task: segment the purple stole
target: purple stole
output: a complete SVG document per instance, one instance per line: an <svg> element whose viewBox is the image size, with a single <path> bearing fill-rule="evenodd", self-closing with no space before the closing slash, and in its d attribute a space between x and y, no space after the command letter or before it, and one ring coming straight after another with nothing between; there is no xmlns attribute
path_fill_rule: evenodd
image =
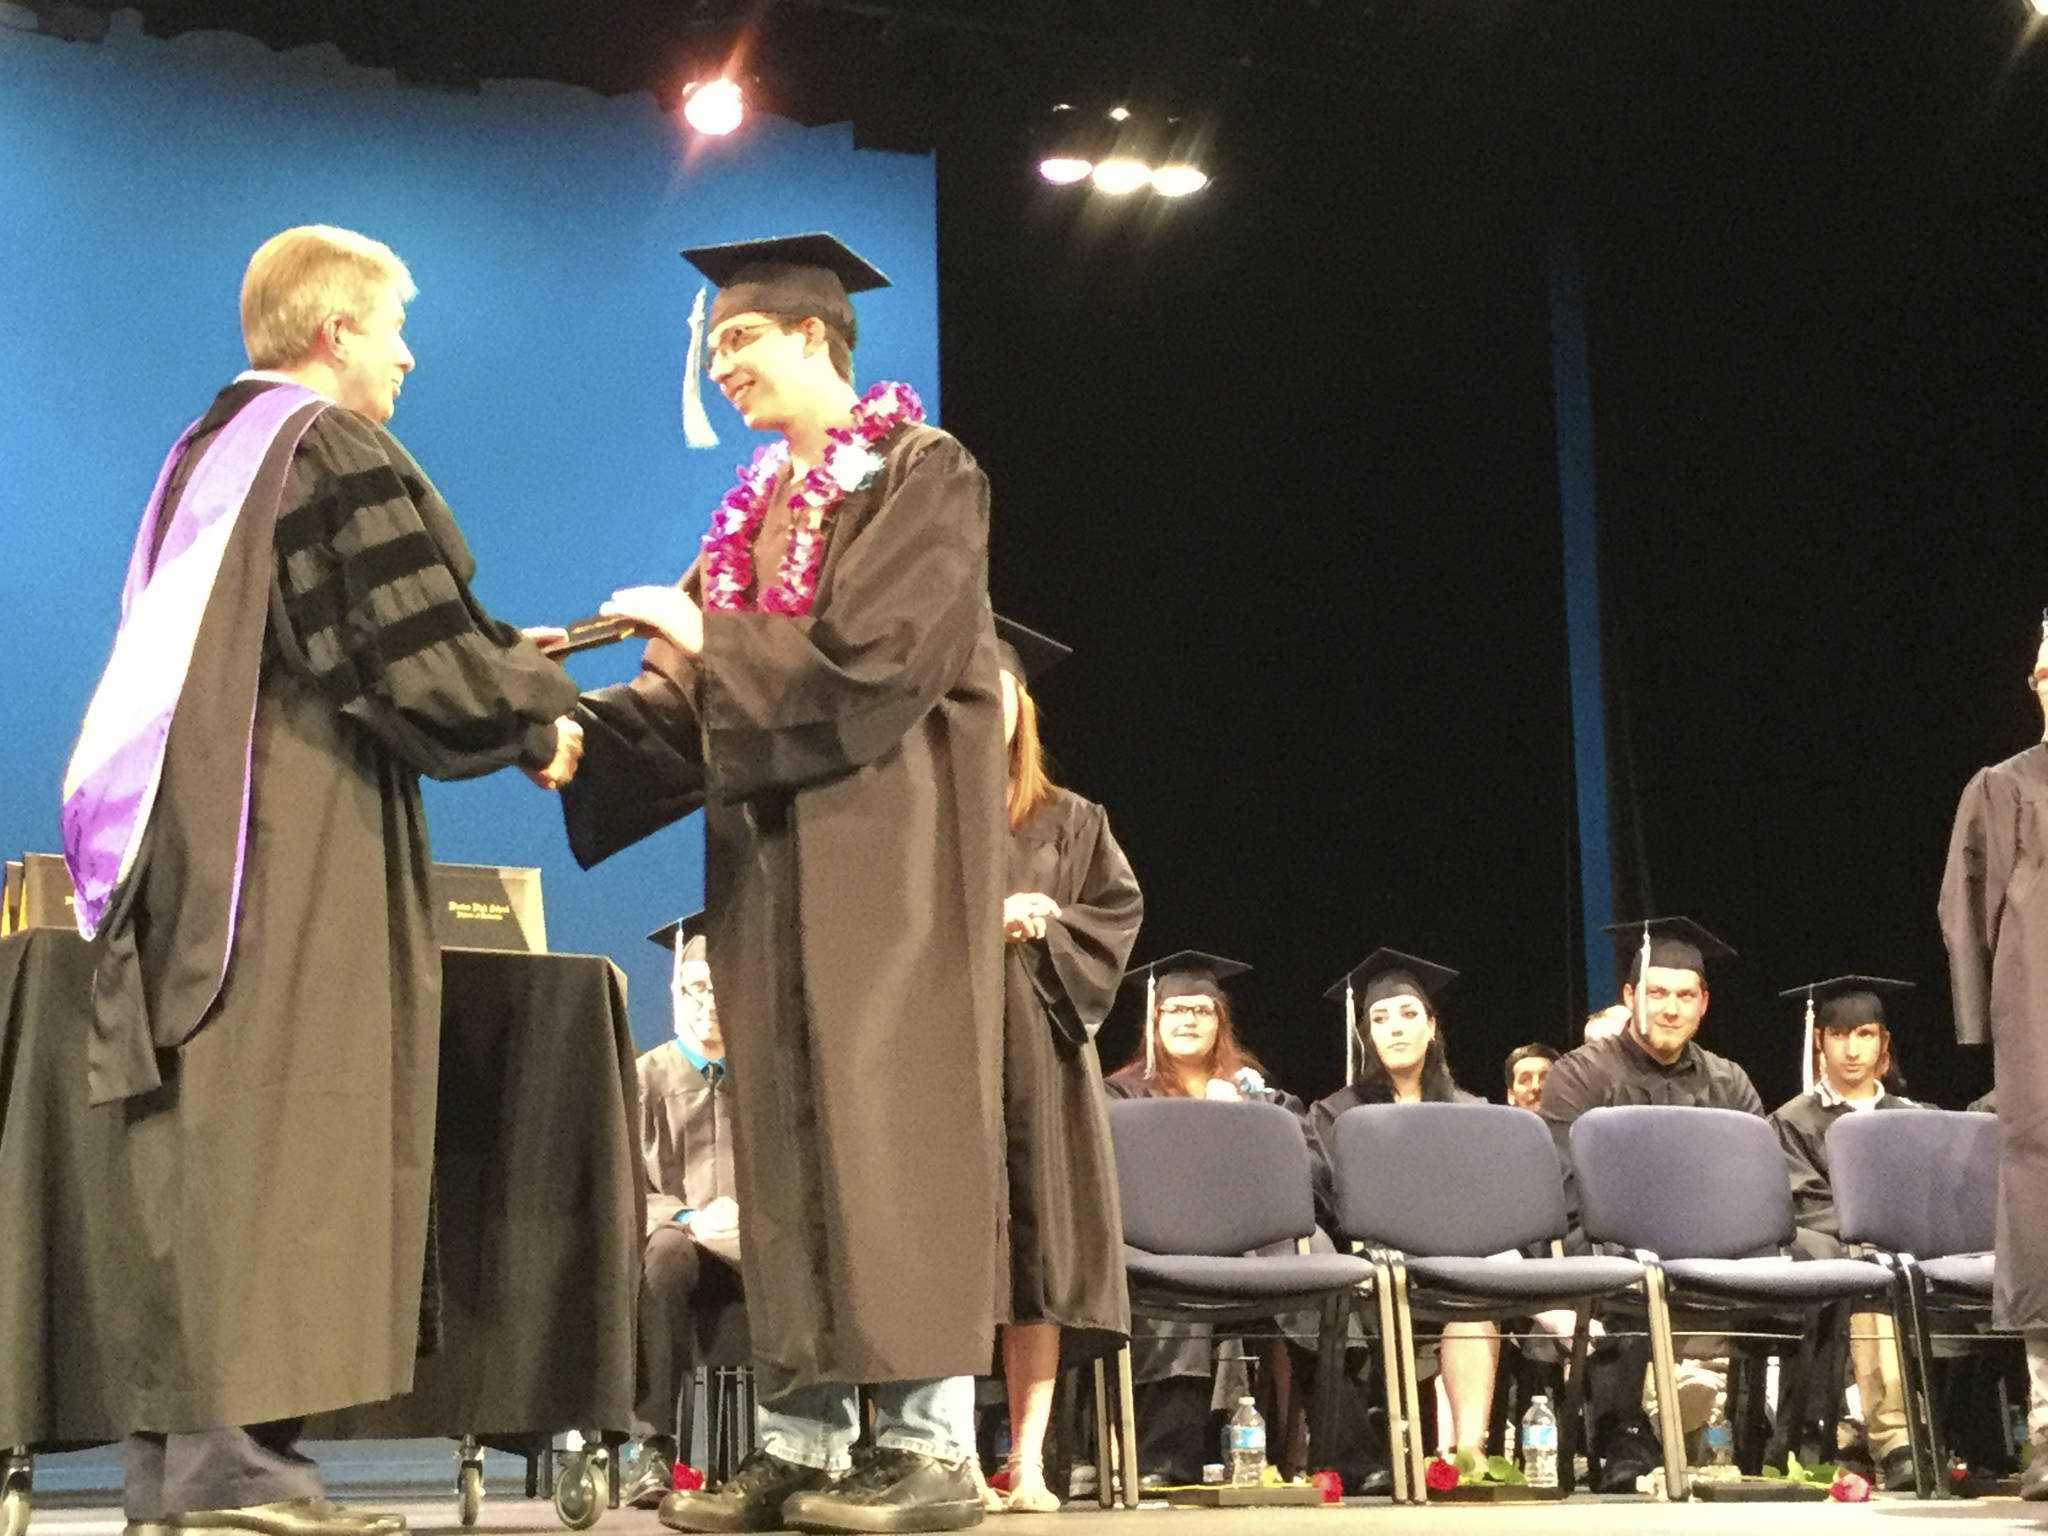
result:
<svg viewBox="0 0 2048 1536"><path fill-rule="evenodd" d="M282 385L264 390L234 415L203 450L159 540L158 521L170 477L200 424L189 426L164 462L142 521L123 590L120 622L108 664L94 693L65 776L61 814L62 840L75 891L78 930L91 940L116 894L133 875L161 778L167 739L225 552L265 458L282 439L291 450L329 401L304 385ZM224 981L239 906L248 832L255 700L252 694L228 922L220 973Z"/></svg>

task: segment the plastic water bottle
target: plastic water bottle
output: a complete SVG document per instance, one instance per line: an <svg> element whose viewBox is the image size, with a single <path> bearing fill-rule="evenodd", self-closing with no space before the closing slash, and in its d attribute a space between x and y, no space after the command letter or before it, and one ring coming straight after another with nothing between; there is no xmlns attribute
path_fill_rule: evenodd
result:
<svg viewBox="0 0 2048 1536"><path fill-rule="evenodd" d="M1530 1487L1547 1489L1558 1487L1558 1420L1546 1394L1535 1394L1522 1420L1519 1440L1524 1475Z"/></svg>
<svg viewBox="0 0 2048 1536"><path fill-rule="evenodd" d="M1266 1425L1251 1396L1240 1397L1237 1408L1225 1427L1223 1439L1224 1459L1230 1483L1236 1486L1256 1486L1261 1483L1266 1462Z"/></svg>
<svg viewBox="0 0 2048 1536"><path fill-rule="evenodd" d="M1721 1405L1717 1401L1703 1427L1706 1461L1709 1466L1729 1468L1734 1466L1733 1436L1732 1428Z"/></svg>

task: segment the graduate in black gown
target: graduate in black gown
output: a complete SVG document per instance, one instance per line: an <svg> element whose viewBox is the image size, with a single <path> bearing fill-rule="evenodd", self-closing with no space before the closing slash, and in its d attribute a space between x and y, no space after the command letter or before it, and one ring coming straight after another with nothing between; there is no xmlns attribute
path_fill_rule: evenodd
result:
<svg viewBox="0 0 2048 1536"><path fill-rule="evenodd" d="M741 1263L760 1404L758 1449L723 1488L672 1493L657 1516L675 1529L946 1529L981 1520L973 1469L973 1377L986 1369L1009 1304L1002 1053L1006 830L1001 695L987 585L988 483L966 448L924 418L909 386L886 381L857 393L851 377L857 326L849 291L885 286L885 278L832 236L814 234L696 249L686 254L720 288L708 318L709 376L752 429L777 433L714 513L701 556L676 584L621 589L602 610L652 637L638 678L580 701L589 744L579 792L563 802L573 853L586 866L702 806L709 944L737 1107L736 1177L747 1229ZM859 1386L870 1387L877 1430L856 1456Z"/></svg>
<svg viewBox="0 0 2048 1536"><path fill-rule="evenodd" d="M1620 1105L1672 1105L1736 1109L1763 1117L1765 1108L1747 1073L1736 1063L1703 1048L1695 1040L1711 1004L1706 972L1710 961L1734 957L1734 950L1696 923L1683 917L1651 919L1613 925L1608 930L1624 948L1622 1003L1629 1015L1621 1034L1588 1041L1559 1059L1546 1079L1539 1111L1551 1128L1565 1176L1567 1205L1575 1228L1578 1208L1570 1151L1570 1129L1580 1115L1593 1108ZM1589 1363L1588 1390L1602 1466L1596 1492L1634 1492L1637 1478L1659 1464L1661 1453L1642 1406L1641 1395L1648 1354L1646 1342L1632 1340L1608 1341ZM1681 1390L1681 1415L1704 1417L1701 1400L1712 1400L1703 1388L1692 1396ZM1575 1229L1570 1246L1584 1245Z"/></svg>
<svg viewBox="0 0 2048 1536"><path fill-rule="evenodd" d="M1940 922L1949 957L1957 1039L1964 1044L1992 1044L1995 1060L1996 1109L2003 1132L1993 1310L1997 1325L2023 1333L2032 1383L2027 1429L2034 1448L2021 1493L2030 1500L2048 1500L2048 813L2048 740L1978 772L1964 790L1955 817L1939 903ZM2048 623L2027 683L2048 718Z"/></svg>
<svg viewBox="0 0 2048 1536"><path fill-rule="evenodd" d="M1063 1339L1070 1362L1118 1347L1130 1326L1115 1166L1095 1038L1114 1000L1142 919L1142 894L1101 806L1051 782L1040 742L1037 704L1028 686L1069 653L1066 646L998 617L1009 764L1009 893L1005 902L1005 1105L1011 1221L1012 1320L1003 1333L1003 1358L1012 1434L1007 1487L998 1507L1017 1512L1050 1512L1061 1503L1045 1479L1044 1448Z"/></svg>
<svg viewBox="0 0 2048 1536"><path fill-rule="evenodd" d="M1133 970L1125 981L1146 987L1144 1034L1130 1059L1105 1081L1111 1098L1178 1097L1275 1103L1299 1117L1307 1137L1306 1108L1299 1098L1269 1086L1257 1057L1240 1041L1226 984L1250 972L1249 964L1187 949ZM1197 1482L1216 1445L1208 1439L1219 1355L1208 1323L1176 1326L1141 1321L1133 1331L1133 1371L1138 1409L1140 1481L1154 1485Z"/></svg>
<svg viewBox="0 0 2048 1536"><path fill-rule="evenodd" d="M1399 951L1383 948L1377 950L1324 995L1346 1002L1347 1059L1355 1067L1348 1084L1313 1105L1309 1118L1320 1150L1319 1167L1326 1168L1333 1148L1335 1119L1346 1110L1366 1104L1486 1102L1458 1086L1448 1067L1435 999L1459 972ZM1491 1320L1447 1323L1441 1333L1436 1370L1439 1449L1448 1455L1463 1449L1483 1456L1499 1352L1499 1329ZM1326 1212L1334 1193L1324 1178L1321 1192Z"/></svg>
<svg viewBox="0 0 2048 1536"><path fill-rule="evenodd" d="M1884 999L1911 990L1911 982L1853 974L1797 987L1780 994L1802 1004L1802 1074L1809 1088L1774 1111L1770 1117L1784 1148L1797 1228L1795 1251L1807 1257L1840 1257L1844 1252L1829 1177L1827 1132L1836 1121L1851 1113L1919 1107L1902 1094L1903 1082L1895 1064ZM1870 1309L1848 1317L1849 1352L1876 1477L1887 1491L1912 1490L1916 1471L1908 1439L1903 1379L1889 1311ZM1823 1416L1819 1393L1833 1392L1836 1382L1821 1382L1808 1411L1815 1418Z"/></svg>
<svg viewBox="0 0 2048 1536"><path fill-rule="evenodd" d="M428 1260L442 969L427 884L430 855L418 779L462 779L517 765L557 785L580 751L572 682L525 637L487 614L468 589L476 565L448 506L386 426L413 359L400 333L413 280L389 248L350 231L312 225L277 234L251 257L241 303L251 369L222 391L166 463L155 520L144 528L116 651L67 775L66 836L82 916L100 910L89 1092L109 1113L135 1200L103 1277L128 1421L126 1504L131 1521L293 1536L349 1536L370 1522L323 1500L317 1468L293 1448L303 1417L407 1393L423 1337L423 1298L439 1294ZM107 827L109 743L142 726L129 702L139 688L165 681L174 703L153 805L110 892L95 867ZM222 504L237 507L214 571L194 572L196 523ZM182 651L140 616L180 592L199 618Z"/></svg>

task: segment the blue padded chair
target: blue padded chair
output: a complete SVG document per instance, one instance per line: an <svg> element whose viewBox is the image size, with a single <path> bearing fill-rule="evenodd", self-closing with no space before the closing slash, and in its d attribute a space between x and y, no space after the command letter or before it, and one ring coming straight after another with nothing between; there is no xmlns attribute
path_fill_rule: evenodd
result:
<svg viewBox="0 0 2048 1536"><path fill-rule="evenodd" d="M1310 1155L1302 1122L1285 1108L1265 1103L1156 1098L1111 1103L1109 1110L1122 1210L1125 1264L1133 1317L1176 1322L1240 1323L1267 1320L1282 1312L1315 1306L1321 1311L1315 1424L1325 1424L1332 1408L1352 1294L1372 1282L1372 1265L1353 1255L1302 1251L1259 1256L1251 1251L1292 1242L1302 1249L1315 1231ZM1117 1357L1124 1505L1135 1509L1139 1496L1130 1345L1127 1340ZM1112 1502L1110 1446L1111 1420L1104 1368L1098 1361L1096 1379L1099 1432L1098 1497L1105 1508Z"/></svg>
<svg viewBox="0 0 2048 1536"><path fill-rule="evenodd" d="M1644 1289L1669 1497L1685 1498L1688 1482L1675 1382L1673 1313L1683 1311L1689 1332L1761 1327L1810 1341L1822 1306L1886 1293L1892 1273L1880 1264L1853 1259L1794 1260L1779 1253L1794 1237L1793 1207L1781 1143L1768 1120L1741 1111L1667 1106L1624 1106L1590 1110L1573 1124L1569 1138L1581 1201L1580 1222L1587 1238L1632 1250L1645 1267Z"/></svg>
<svg viewBox="0 0 2048 1536"><path fill-rule="evenodd" d="M1579 1311L1570 1378L1571 1403L1561 1415L1560 1474L1570 1484L1576 1414L1592 1301L1639 1285L1644 1269L1633 1259L1605 1256L1555 1256L1568 1227L1562 1173L1546 1122L1525 1110L1485 1104L1424 1103L1362 1106L1346 1111L1335 1120L1331 1148L1339 1236L1366 1247L1375 1265L1383 1338L1388 1340L1389 1403L1401 1402L1404 1412L1390 1414L1393 1461L1408 1476L1397 1479L1396 1496L1424 1501L1414 1322L1523 1318L1558 1306ZM1539 1243L1552 1246L1550 1257L1498 1256Z"/></svg>
<svg viewBox="0 0 2048 1536"><path fill-rule="evenodd" d="M1923 1109L1843 1115L1829 1130L1827 1141L1831 1185L1843 1241L1870 1247L1893 1272L1892 1307L1901 1353L1919 1497L1948 1497L1946 1440L1932 1384L1931 1312L1979 1326L1990 1316L2001 1134L1996 1115Z"/></svg>

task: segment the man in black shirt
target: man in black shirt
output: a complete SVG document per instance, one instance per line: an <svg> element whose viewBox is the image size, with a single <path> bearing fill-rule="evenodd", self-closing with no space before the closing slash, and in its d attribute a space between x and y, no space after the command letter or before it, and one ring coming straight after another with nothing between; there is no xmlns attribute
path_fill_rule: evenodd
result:
<svg viewBox="0 0 2048 1536"><path fill-rule="evenodd" d="M1708 960L1733 957L1733 950L1688 918L1668 918L1613 926L1608 932L1645 939L1629 966L1621 1000L1631 1016L1621 1034L1590 1041L1559 1059L1546 1078L1539 1112L1551 1127L1563 1167L1576 1247L1578 1202L1570 1150L1570 1127L1588 1109L1621 1105L1664 1105L1736 1109L1763 1116L1765 1106L1742 1067L1699 1046L1694 1039L1710 1003L1704 968ZM1636 1480L1660 1462L1658 1446L1639 1399L1648 1353L1646 1340L1625 1340L1588 1362L1588 1396L1596 1411L1596 1436L1602 1455L1600 1492L1633 1492ZM1711 1376L1687 1372L1699 1381L1700 1393L1681 1392L1681 1417L1703 1420L1711 1407Z"/></svg>

